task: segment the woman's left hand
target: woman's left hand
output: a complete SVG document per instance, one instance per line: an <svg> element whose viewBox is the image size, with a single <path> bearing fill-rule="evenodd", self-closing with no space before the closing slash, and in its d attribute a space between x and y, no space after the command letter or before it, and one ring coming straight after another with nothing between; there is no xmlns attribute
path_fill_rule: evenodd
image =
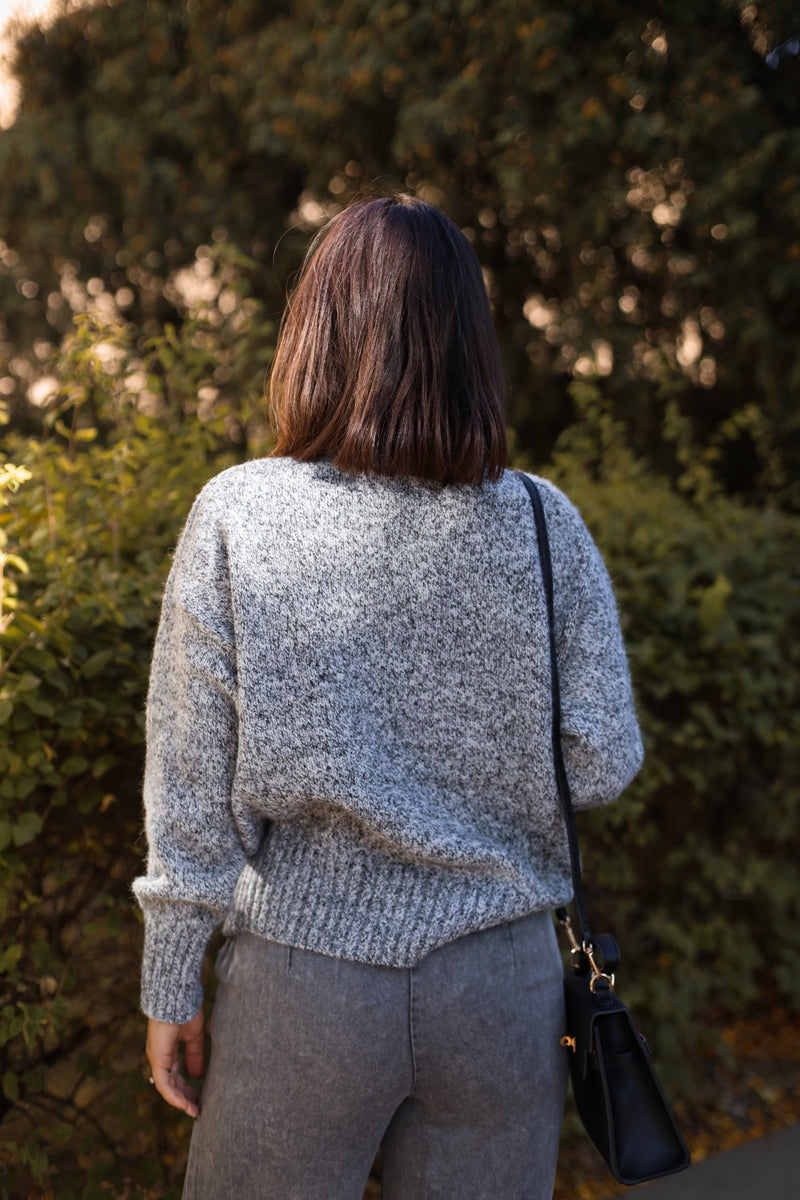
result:
<svg viewBox="0 0 800 1200"><path fill-rule="evenodd" d="M201 1076L204 1068L205 1052L205 1019L202 1007L190 1022L183 1024L176 1024L149 1019L146 1044L146 1054L151 1067L152 1079L156 1089L169 1104L184 1111L195 1119L199 1114L199 1098L179 1073L178 1048L181 1041L185 1042L185 1058L187 1074L193 1077Z"/></svg>

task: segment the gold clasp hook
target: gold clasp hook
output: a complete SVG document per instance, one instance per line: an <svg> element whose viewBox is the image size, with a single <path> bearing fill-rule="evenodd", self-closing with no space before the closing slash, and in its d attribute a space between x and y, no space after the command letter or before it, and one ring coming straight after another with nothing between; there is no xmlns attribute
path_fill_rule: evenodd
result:
<svg viewBox="0 0 800 1200"><path fill-rule="evenodd" d="M571 945L571 955L583 954L588 961L592 972L592 977L590 981L590 991L595 992L597 982L601 979L608 981L610 991L614 989L615 977L613 973L609 974L600 970L595 961L594 954L594 947L592 943L585 941L579 945L568 915L559 922L564 926Z"/></svg>

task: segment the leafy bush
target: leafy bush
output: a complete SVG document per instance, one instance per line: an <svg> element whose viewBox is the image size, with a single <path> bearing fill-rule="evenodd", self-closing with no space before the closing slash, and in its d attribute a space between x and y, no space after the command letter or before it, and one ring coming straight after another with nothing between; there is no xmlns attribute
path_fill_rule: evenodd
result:
<svg viewBox="0 0 800 1200"><path fill-rule="evenodd" d="M152 641L169 553L194 496L206 480L248 448L241 431L257 428L255 391L270 348L269 329L256 319L251 328L260 345L232 405L214 387L201 420L193 411L226 355L224 331L194 320L139 347L128 329L98 327L84 319L53 366L62 385L41 439L8 438L7 452L20 466L5 468L1 534L6 542L0 670L0 912L4 933L0 958L0 1060L2 1135L0 1162L7 1162L9 1185L21 1188L30 1175L46 1180L58 1164L60 1197L108 1195L101 1183L133 1197L141 1185L163 1184L181 1153L158 1137L149 1088L132 1070L141 1061L142 1025L135 1007L138 921L128 890L142 855L140 800L144 699Z"/></svg>
<svg viewBox="0 0 800 1200"><path fill-rule="evenodd" d="M647 752L643 771L617 805L585 816L588 896L621 938L625 956L621 977L625 996L648 1016L654 1044L678 1066L687 1047L707 1037L719 1052L718 1025L702 1026L703 1015L743 1010L767 988L776 989L796 1006L796 966L800 952L800 897L796 869L800 821L800 521L773 510L755 511L717 493L706 472L686 470L683 496L631 458L614 423L598 409L590 387L575 395L586 419L564 438L552 473L580 507L609 564L621 608Z"/></svg>
<svg viewBox="0 0 800 1200"><path fill-rule="evenodd" d="M241 348L236 392L215 391L199 419L196 398L231 347L221 328L190 321L141 348L127 331L79 324L55 368L62 385L39 439L8 438L0 517L5 562L0 670L0 911L4 933L0 958L0 1075L3 1093L1 1154L11 1196L57 1180L58 1198L177 1196L189 1122L168 1119L142 1074L142 1022L137 1012L139 923L128 889L144 854L139 806L144 698L149 658L168 557L193 496L207 478L235 459L264 450L258 429L256 392L271 338L258 313L252 314L250 367ZM652 476L631 455L591 389L575 397L584 415L547 470L578 503L606 555L621 603L648 754L642 775L615 806L581 816L590 903L596 929L609 925L624 946L621 992L640 1016L676 1097L693 1084L688 1064L701 1042L722 1057L721 1023L769 990L795 1002L791 984L800 947L795 857L798 829L800 525L796 517L745 508L716 494L705 473L687 468L684 495Z"/></svg>
<svg viewBox="0 0 800 1200"><path fill-rule="evenodd" d="M17 38L8 56L22 98L17 120L0 135L0 256L0 367L15 420L27 420L22 398L38 371L38 342L60 336L89 284L140 324L171 319L174 278L201 246L227 234L260 261L256 290L271 311L282 307L283 282L300 264L308 233L366 186L405 186L439 202L472 240L487 274L514 399L509 416L524 445L549 445L573 416L565 393L569 380L600 373L616 413L629 419L639 448L671 470L670 446L658 438L664 406L672 401L694 425L697 444L716 443L717 468L733 490L800 506L800 450L795 399L800 381L797 299L800 276L800 58L789 49L798 32L796 0L680 0L642 7L613 0L435 0L427 4L324 1L296 4L231 0L129 0L60 5L60 17Z"/></svg>

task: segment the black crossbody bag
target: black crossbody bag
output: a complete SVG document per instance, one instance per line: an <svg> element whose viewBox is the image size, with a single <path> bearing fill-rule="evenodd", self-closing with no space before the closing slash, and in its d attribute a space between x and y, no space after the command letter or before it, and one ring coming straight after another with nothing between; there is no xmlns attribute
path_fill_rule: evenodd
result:
<svg viewBox="0 0 800 1200"><path fill-rule="evenodd" d="M649 1047L626 1007L616 995L614 974L619 962L619 949L613 936L591 935L584 903L577 833L561 743L561 703L555 639L552 566L544 510L536 485L523 473L517 472L531 497L548 614L552 691L552 744L558 790L568 836L575 907L579 924L579 938L575 933L565 907L555 911L559 921L564 926L571 945L571 966L564 976L567 1031L561 1042L569 1054L571 1083L578 1112L586 1130L617 1182L632 1185L683 1170L691 1164L690 1155L653 1068Z"/></svg>

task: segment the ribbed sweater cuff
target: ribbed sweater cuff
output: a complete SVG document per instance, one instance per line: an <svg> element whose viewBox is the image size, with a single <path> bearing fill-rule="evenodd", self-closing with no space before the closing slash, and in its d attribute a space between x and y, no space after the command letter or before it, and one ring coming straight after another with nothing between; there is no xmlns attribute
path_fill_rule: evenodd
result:
<svg viewBox="0 0 800 1200"><path fill-rule="evenodd" d="M164 901L144 907L145 932L141 989L141 1006L145 1015L157 1020L183 1024L193 1018L202 1005L203 995L200 974L206 947L218 920L207 908L185 903L169 903Z"/></svg>

